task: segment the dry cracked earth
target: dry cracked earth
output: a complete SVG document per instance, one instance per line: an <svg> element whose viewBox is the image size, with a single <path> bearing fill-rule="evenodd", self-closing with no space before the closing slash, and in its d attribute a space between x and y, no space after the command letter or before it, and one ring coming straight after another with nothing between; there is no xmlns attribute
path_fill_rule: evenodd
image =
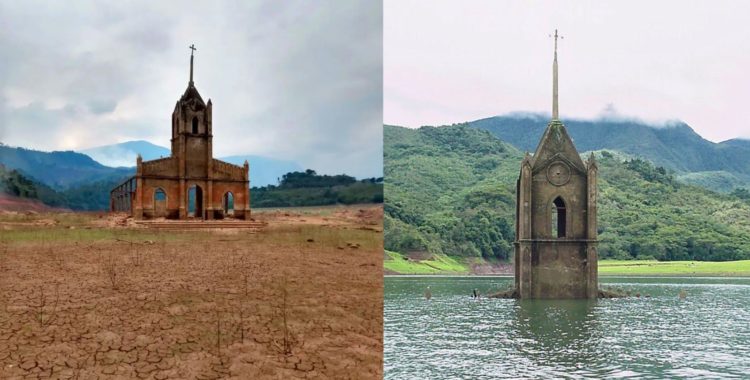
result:
<svg viewBox="0 0 750 380"><path fill-rule="evenodd" d="M58 213L44 214L0 213L0 379L50 378L55 379L255 379L325 378L382 379L382 208L372 206L329 208L297 213L280 211L256 214L256 218L267 221L270 225L256 234L245 230L175 231L169 232L122 226L122 218L110 215Z"/></svg>

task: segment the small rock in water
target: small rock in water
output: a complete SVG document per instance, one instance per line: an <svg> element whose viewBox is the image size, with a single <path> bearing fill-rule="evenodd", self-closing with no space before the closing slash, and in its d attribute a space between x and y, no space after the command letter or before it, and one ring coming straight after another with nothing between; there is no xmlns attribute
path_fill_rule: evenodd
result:
<svg viewBox="0 0 750 380"><path fill-rule="evenodd" d="M681 290L679 294L679 298L681 299L685 299L687 295L686 291L685 290Z"/></svg>

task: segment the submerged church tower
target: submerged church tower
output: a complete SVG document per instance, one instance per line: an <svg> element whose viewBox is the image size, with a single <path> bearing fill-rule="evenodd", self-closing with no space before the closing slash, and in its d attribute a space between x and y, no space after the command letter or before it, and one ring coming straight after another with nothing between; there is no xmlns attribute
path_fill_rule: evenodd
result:
<svg viewBox="0 0 750 380"><path fill-rule="evenodd" d="M597 298L598 294L596 179L597 169L593 153L585 163L577 151L563 124L559 119L558 94L557 31L555 31L555 45L553 67L553 98L552 117L533 156L527 153L522 162L517 187L515 259L515 288L517 297L523 299L554 299Z"/></svg>

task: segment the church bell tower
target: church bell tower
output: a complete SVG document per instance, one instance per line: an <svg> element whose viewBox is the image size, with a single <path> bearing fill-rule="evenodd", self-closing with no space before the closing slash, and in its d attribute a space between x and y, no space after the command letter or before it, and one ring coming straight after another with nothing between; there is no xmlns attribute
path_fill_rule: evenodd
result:
<svg viewBox="0 0 750 380"><path fill-rule="evenodd" d="M172 156L178 158L178 174L180 181L180 194L186 194L185 182L186 178L209 178L212 171L212 103L210 99L205 103L194 84L193 78L194 56L195 47L191 44L190 69L190 74L188 86L176 104L172 116L172 137L171 142ZM188 211L186 207L187 199L183 199L180 206L180 217L186 217ZM213 211L209 204L209 211Z"/></svg>
<svg viewBox="0 0 750 380"><path fill-rule="evenodd" d="M559 119L558 94L557 31L554 32L555 45L553 65L553 94L552 117L533 156L527 153L522 162L517 187L516 231L515 252L515 287L517 297L523 299L553 299L598 298L597 236L596 201L597 197L596 186L597 167L593 153L585 163L577 151L563 124Z"/></svg>

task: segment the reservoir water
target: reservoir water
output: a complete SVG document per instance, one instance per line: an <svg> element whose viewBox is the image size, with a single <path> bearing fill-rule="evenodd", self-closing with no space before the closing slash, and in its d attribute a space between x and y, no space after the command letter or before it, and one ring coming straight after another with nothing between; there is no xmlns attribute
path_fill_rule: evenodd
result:
<svg viewBox="0 0 750 380"><path fill-rule="evenodd" d="M750 378L750 278L666 278L600 277L601 286L620 288L643 296L618 299L550 301L524 301L470 297L475 287L484 295L490 291L509 288L512 277L386 277L384 291L385 379L398 379L597 378ZM423 295L429 285L432 297L428 302ZM685 290L686 298L679 298L680 290Z"/></svg>

